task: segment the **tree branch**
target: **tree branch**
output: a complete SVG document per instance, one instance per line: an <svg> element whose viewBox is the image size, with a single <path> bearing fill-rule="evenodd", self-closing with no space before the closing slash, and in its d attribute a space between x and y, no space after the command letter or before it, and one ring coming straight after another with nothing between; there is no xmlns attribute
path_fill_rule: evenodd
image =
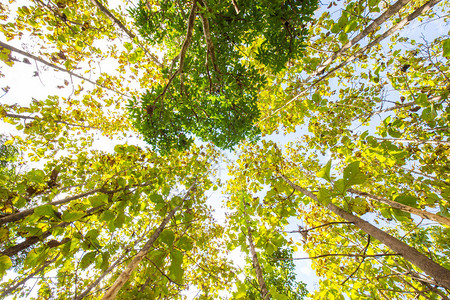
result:
<svg viewBox="0 0 450 300"><path fill-rule="evenodd" d="M0 41L0 47L10 50L11 52L15 52L32 59L37 61L54 69L67 73L72 76L90 83L94 85L108 90L118 94L120 95L131 99L132 97L128 95L98 83L77 74L73 72L58 66L43 59L14 47L10 45L4 43Z"/></svg>
<svg viewBox="0 0 450 300"><path fill-rule="evenodd" d="M366 255L365 257L368 248L370 244L370 235L368 235L368 239L367 244L363 250L363 256L361 261L355 270L340 284L343 285L358 271L358 270L364 261L366 257Z"/></svg>

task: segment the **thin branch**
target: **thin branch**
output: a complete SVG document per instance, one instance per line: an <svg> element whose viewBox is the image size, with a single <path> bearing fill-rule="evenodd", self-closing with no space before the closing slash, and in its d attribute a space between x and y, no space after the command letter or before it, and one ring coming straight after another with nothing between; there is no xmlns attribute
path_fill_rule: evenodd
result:
<svg viewBox="0 0 450 300"><path fill-rule="evenodd" d="M147 257L146 258L160 273L172 283L179 286L184 287L185 287L187 286L176 282L173 280L160 269L154 262Z"/></svg>
<svg viewBox="0 0 450 300"><path fill-rule="evenodd" d="M344 257L356 257L369 258L373 258L387 256L401 256L401 254L396 253L392 254L389 253L385 254L376 254L372 255L352 254L325 254L312 257L296 258L283 258L273 259L276 260L301 260L314 259L326 257L331 257L335 256Z"/></svg>
<svg viewBox="0 0 450 300"><path fill-rule="evenodd" d="M450 145L450 141L443 141L425 140L427 141L421 140L411 140L407 139L391 138L377 138L377 140L382 141L390 141L402 143L409 143L428 144L439 144Z"/></svg>
<svg viewBox="0 0 450 300"><path fill-rule="evenodd" d="M363 256L360 262L355 270L340 284L343 285L357 272L364 261L366 257L366 255L365 257L368 248L370 244L370 235L368 235L368 239L367 244L363 250Z"/></svg>
<svg viewBox="0 0 450 300"><path fill-rule="evenodd" d="M94 129L98 130L100 128L90 126L75 124L64 121L56 120L51 120L54 121L56 123L68 125L68 126L79 127L90 129ZM25 116L17 114L15 114L7 113L3 116L11 118L15 118L27 120L35 120L39 117L29 116Z"/></svg>

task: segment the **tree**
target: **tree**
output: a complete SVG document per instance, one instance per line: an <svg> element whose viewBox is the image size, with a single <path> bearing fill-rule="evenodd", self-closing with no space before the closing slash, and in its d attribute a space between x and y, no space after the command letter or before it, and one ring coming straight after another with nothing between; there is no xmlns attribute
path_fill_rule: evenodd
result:
<svg viewBox="0 0 450 300"><path fill-rule="evenodd" d="M244 1L238 5L234 2L211 2L197 0L180 2L160 1L153 3L141 1L137 9L130 9L140 33L153 47L164 45L171 61L170 65L162 69L166 82L153 87L138 99L134 98L128 105L135 127L143 134L146 141L160 151L166 152L172 148L186 150L193 141L193 135L205 141L210 141L221 149L230 149L245 138L255 141L259 135L259 129L253 125L259 116L259 110L256 104L258 91L263 88L266 78L259 69L265 67L277 72L284 68L288 61L297 59L304 50L304 40L307 33L305 25L316 7L318 1Z"/></svg>

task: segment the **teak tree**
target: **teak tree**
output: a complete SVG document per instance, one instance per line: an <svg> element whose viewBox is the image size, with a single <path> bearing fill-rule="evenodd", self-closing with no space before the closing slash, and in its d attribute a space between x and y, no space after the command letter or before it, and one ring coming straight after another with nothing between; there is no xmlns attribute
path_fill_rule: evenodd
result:
<svg viewBox="0 0 450 300"><path fill-rule="evenodd" d="M265 86L266 78L262 68L266 67L276 73L285 67L286 63L299 58L305 49L304 40L307 34L307 24L317 5L316 0L300 1L205 1L201 0L185 1L160 1L148 2L140 1L138 8L130 10L143 37L154 47L164 46L165 56L169 58L169 65L161 70L166 78L166 82L154 86L138 99L130 100L129 109L135 126L143 135L145 140L159 151L166 152L172 148L179 149L187 149L196 136L205 141L209 141L223 149L230 149L243 139L258 140L259 129L254 125L260 115L257 103L258 92Z"/></svg>

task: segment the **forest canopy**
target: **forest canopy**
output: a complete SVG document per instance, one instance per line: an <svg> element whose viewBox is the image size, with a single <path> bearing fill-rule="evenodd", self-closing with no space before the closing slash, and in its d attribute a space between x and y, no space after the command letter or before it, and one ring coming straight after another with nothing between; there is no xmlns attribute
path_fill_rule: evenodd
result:
<svg viewBox="0 0 450 300"><path fill-rule="evenodd" d="M117 1L95 0L18 0L0 4L0 135L0 298L13 299L428 299L450 299L450 160L449 115L450 74L449 0L354 1L238 0Z"/></svg>

